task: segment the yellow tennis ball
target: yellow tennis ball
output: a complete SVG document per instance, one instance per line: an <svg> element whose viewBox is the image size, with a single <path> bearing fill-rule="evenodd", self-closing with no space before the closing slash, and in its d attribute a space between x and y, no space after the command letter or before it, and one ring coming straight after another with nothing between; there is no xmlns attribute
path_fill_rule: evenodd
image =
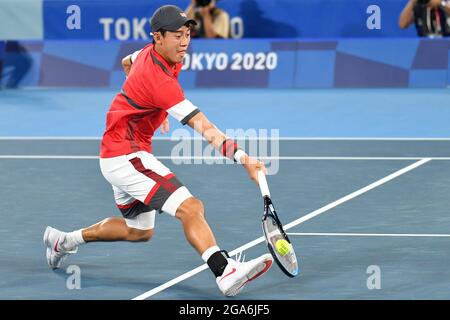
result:
<svg viewBox="0 0 450 320"><path fill-rule="evenodd" d="M283 239L279 239L281 240L277 240L275 244L275 247L278 252L279 253L283 256L284 256L289 252L291 248L291 245L287 240Z"/></svg>

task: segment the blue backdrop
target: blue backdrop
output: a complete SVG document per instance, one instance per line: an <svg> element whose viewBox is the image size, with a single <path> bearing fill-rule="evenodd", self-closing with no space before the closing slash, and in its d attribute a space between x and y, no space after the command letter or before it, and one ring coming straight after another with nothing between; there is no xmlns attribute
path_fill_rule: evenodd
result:
<svg viewBox="0 0 450 320"><path fill-rule="evenodd" d="M441 88L450 85L449 76L450 66L449 61L450 39L371 39L305 40L255 39L253 40L193 40L186 55L184 69L180 76L180 81L184 88L236 87L245 88L378 88L432 87ZM3 65L3 75L0 83L5 86L98 87L120 88L125 78L121 67L121 58L143 47L148 42L135 42L78 40L78 41L49 40L47 41L10 41L3 45L5 52L0 55L0 66Z"/></svg>
<svg viewBox="0 0 450 320"><path fill-rule="evenodd" d="M407 0L244 0L219 0L218 5L229 13L234 37L255 38L311 38L364 37L376 38L393 37L416 37L414 26L404 31L398 27L398 17ZM19 6L16 0L1 0L0 5L0 39L9 40L54 40L58 39L133 40L145 40L149 37L150 27L149 21L155 9L162 5L169 3L176 4L185 9L191 0L132 0L21 0ZM26 11L29 7L34 9Z"/></svg>
<svg viewBox="0 0 450 320"><path fill-rule="evenodd" d="M373 13L366 10L375 3L371 0L259 0L218 0L218 5L229 13L234 29L242 28L242 37L257 38L271 38L304 37L310 38L349 37L388 37L415 36L414 28L407 30L400 30L398 26L398 17L407 0L378 0L375 4L379 7L380 29L369 29L366 22ZM104 1L100 0L92 1L44 1L45 39L102 39L137 40L145 38L150 31L149 20L155 9L162 5L167 4L168 0L134 0L132 5L127 0ZM69 5L78 5L81 13L81 29L68 30L65 26L68 15L65 11ZM188 6L190 0L168 2L177 4L184 9ZM242 26L238 23L242 18Z"/></svg>

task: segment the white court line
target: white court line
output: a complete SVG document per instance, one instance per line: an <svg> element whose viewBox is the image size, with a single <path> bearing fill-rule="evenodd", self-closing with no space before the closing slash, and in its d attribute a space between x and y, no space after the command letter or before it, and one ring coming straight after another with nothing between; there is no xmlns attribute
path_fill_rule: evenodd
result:
<svg viewBox="0 0 450 320"><path fill-rule="evenodd" d="M423 137L347 137L269 137L271 136L263 137L246 137L238 136L233 139L256 140L269 140L292 141L450 141L450 137L429 137L431 138ZM81 137L73 136L0 136L0 140L8 141L9 140L43 140L41 141L50 140L81 140L79 141L88 140L101 140L103 137L87 136L79 136ZM186 140L205 140L201 137L159 137L153 137L152 140L166 140L173 141Z"/></svg>
<svg viewBox="0 0 450 320"><path fill-rule="evenodd" d="M385 234L363 233L286 233L290 236L338 236L361 237L450 237L450 234Z"/></svg>
<svg viewBox="0 0 450 320"><path fill-rule="evenodd" d="M285 231L315 217L342 204L390 181L432 160L427 158L416 162L393 173L356 191L333 202L285 225ZM134 300L144 300L200 272L206 269L208 265L204 264L196 268L165 283L132 299ZM239 252L246 250L266 240L263 236L256 239L228 253L232 256Z"/></svg>
<svg viewBox="0 0 450 320"><path fill-rule="evenodd" d="M406 160L417 161L425 158L423 157L321 157L283 156L278 157L257 157L261 160L344 160L342 161L351 160L368 160L383 161L389 160L395 161L399 160L406 161ZM53 160L51 159L60 160L94 160L99 159L99 156L63 155L0 155L0 159L24 159L35 160L44 159ZM220 157L190 157L168 156L155 156L161 160L216 160L225 162L227 159ZM441 160L446 161L450 160L450 157L427 157L427 159L434 160Z"/></svg>

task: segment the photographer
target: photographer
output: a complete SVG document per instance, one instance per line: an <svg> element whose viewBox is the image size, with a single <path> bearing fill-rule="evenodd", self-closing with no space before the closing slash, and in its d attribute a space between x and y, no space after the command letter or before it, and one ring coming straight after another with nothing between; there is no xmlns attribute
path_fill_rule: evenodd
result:
<svg viewBox="0 0 450 320"><path fill-rule="evenodd" d="M193 19L197 22L197 26L193 27L191 31L191 38L229 38L229 16L227 12L220 8L216 7L216 0L192 0L186 11L186 13L189 19Z"/></svg>
<svg viewBox="0 0 450 320"><path fill-rule="evenodd" d="M446 18L450 17L450 1L444 0L409 0L401 13L399 20L399 24L400 28L404 29L410 26L414 21L417 32L420 37L443 37L450 36L450 25Z"/></svg>

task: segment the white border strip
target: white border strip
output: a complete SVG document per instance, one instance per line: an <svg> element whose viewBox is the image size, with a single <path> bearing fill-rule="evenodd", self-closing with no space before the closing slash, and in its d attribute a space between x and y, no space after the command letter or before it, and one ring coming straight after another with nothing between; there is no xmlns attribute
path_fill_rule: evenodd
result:
<svg viewBox="0 0 450 320"><path fill-rule="evenodd" d="M416 162L393 173L371 184L352 193L329 204L285 225L285 231L315 217L354 198L386 183L432 160L429 157ZM132 299L134 300L144 300L200 272L207 269L206 263L196 268L155 288L144 293ZM230 252L230 256L232 256L239 252L246 250L266 240L264 237L260 237Z"/></svg>
<svg viewBox="0 0 450 320"><path fill-rule="evenodd" d="M423 157L315 157L281 156L279 157L257 157L261 160L298 160L302 161L309 160L340 160L344 161L351 160L360 160L367 161L371 160L376 161L417 161L425 158ZM22 159L33 160L46 159L50 160L54 159L59 160L94 160L99 159L99 156L65 155L0 155L0 159ZM155 156L161 160L206 160L229 161L225 158L221 157L191 157L169 156ZM450 160L450 157L427 157L427 159L434 160L441 160L446 161Z"/></svg>
<svg viewBox="0 0 450 320"><path fill-rule="evenodd" d="M338 236L361 237L450 237L450 234L385 234L363 233L286 233L290 236Z"/></svg>

